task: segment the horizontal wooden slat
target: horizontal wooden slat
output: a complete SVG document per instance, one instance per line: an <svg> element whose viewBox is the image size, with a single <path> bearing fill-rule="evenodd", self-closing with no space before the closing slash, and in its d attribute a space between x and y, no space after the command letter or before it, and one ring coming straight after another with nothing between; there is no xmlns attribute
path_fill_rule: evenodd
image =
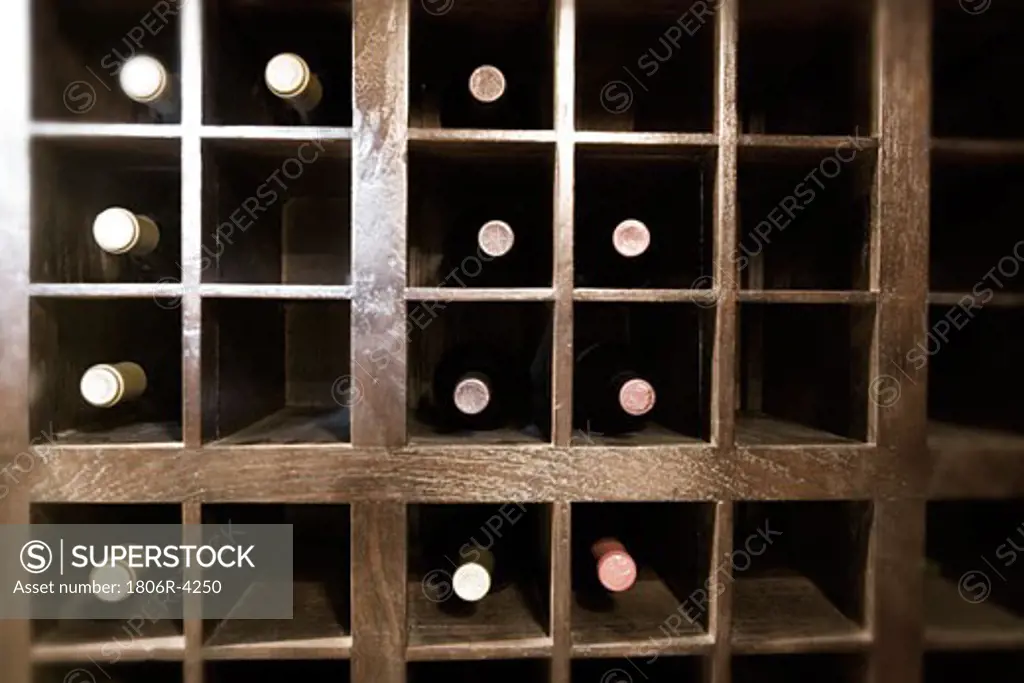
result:
<svg viewBox="0 0 1024 683"><path fill-rule="evenodd" d="M39 283L30 285L29 290L32 297L75 298L86 299L95 298L178 298L184 294L183 285L179 283Z"/></svg>
<svg viewBox="0 0 1024 683"><path fill-rule="evenodd" d="M352 128L342 127L272 126L250 126L246 125L230 126L219 126L205 125L200 128L200 137L207 139L239 140L254 141L260 140L303 141L314 139L321 141L347 141L353 138Z"/></svg>
<svg viewBox="0 0 1024 683"><path fill-rule="evenodd" d="M423 645L408 645L406 653L407 661L473 660L512 658L543 658L550 657L552 650L552 640L549 636L542 638L514 639L509 640Z"/></svg>
<svg viewBox="0 0 1024 683"><path fill-rule="evenodd" d="M459 143L478 142L550 144L556 141L554 130L503 130L469 129L415 128L409 128L409 140L418 143L438 143L438 145L454 145Z"/></svg>
<svg viewBox="0 0 1024 683"><path fill-rule="evenodd" d="M716 303L720 295L717 289L668 290L664 289L612 289L590 288L578 288L573 291L573 301L588 302L599 302L603 301L612 302L692 302L710 306Z"/></svg>
<svg viewBox="0 0 1024 683"><path fill-rule="evenodd" d="M753 303L808 304L867 304L876 303L878 296L876 292L864 291L770 290L740 290L738 294L739 301Z"/></svg>
<svg viewBox="0 0 1024 683"><path fill-rule="evenodd" d="M182 126L175 124L96 123L62 122L33 122L30 127L30 132L33 136L41 138L156 138L181 139Z"/></svg>
<svg viewBox="0 0 1024 683"><path fill-rule="evenodd" d="M576 131L573 136L575 143L579 145L592 145L651 146L709 148L715 147L718 143L717 135L710 133L660 133L638 132L596 131Z"/></svg>
<svg viewBox="0 0 1024 683"><path fill-rule="evenodd" d="M444 287L411 287L406 289L406 301L437 301L514 302L547 301L553 300L554 294L552 288L505 288L497 289Z"/></svg>
<svg viewBox="0 0 1024 683"><path fill-rule="evenodd" d="M334 286L318 285L290 285L210 283L200 285L199 290L202 298L223 298L309 300L349 300L352 296L352 287L347 285Z"/></svg>

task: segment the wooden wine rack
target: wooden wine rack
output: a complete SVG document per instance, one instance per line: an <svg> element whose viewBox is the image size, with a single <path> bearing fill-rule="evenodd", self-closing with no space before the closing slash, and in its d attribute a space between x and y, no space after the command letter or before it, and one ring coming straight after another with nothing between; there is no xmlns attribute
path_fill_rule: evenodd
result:
<svg viewBox="0 0 1024 683"><path fill-rule="evenodd" d="M956 576L941 578L924 567L932 548L956 566L973 535L995 538L989 560L1003 536L1014 535L1024 491L1024 440L1008 432L934 424L928 389L939 387L950 402L1004 380L1003 369L967 384L961 367L943 380L912 361L932 324L971 291L972 280L937 289L935 258L982 251L993 256L976 275L1010 252L980 231L938 244L935 230L949 215L928 218L940 167L950 172L944 192L957 188L956 173L1024 161L1024 133L944 125L969 87L979 110L1006 105L1010 84L999 77L948 80L957 41L984 19L1024 26L1002 0L775 1L717 0L700 20L688 0L527 2L379 0L308 4L334 7L345 22L336 44L351 47L351 118L314 132L332 160L317 182L349 203L350 222L333 224L320 248L337 277L257 276L241 257L215 277L205 270L203 249L222 214L212 198L222 158L241 168L263 154L285 156L312 137L310 128L247 124L218 72L222 35L210 32L218 8L259 13L286 0L186 0L161 45L176 57L182 97L180 123L137 123L112 103L116 94L98 89L96 116L77 117L65 85L91 78L49 31L68 3L8 0L0 4L4 64L8 91L0 115L3 182L0 186L0 459L17 467L0 505L4 523L25 523L37 509L53 516L102 511L116 519L197 522L231 512L244 521L258 503L322 505L339 517L337 571L327 578L351 598L347 614L322 620L324 608L297 587L293 623L235 623L218 643L201 620L143 628L111 656L111 633L42 638L30 622L0 623L0 680L10 683L104 680L206 683L255 677L394 683L469 676L473 679L627 682L631 680L838 680L904 683L975 679L981 665L992 667L994 681L1017 680L1024 655L1024 616L957 598ZM552 320L552 439L497 443L416 438L410 408L411 344L406 329L410 306L430 302L537 309ZM416 268L408 207L417 156L499 155L533 150L550 161L551 278L541 286L437 289ZM703 311L708 324L703 424L695 433L642 435L632 440L578 438L571 423L575 323L607 302ZM579 286L574 270L583 165L607 153L624 159L695 158L709 164L709 255L699 288L637 289ZM536 129L480 130L439 128L414 107L412 75L427 57L413 36L423 22L468 10L470 22L502 21L540 8L536 32L551 50L550 99ZM180 278L151 283L86 281L77 275L83 238L60 233L61 211L86 195L58 181L51 162L67 149L77 154L84 181L105 153L147 153L171 169L180 199ZM509 503L533 508L543 608L539 617L513 599L467 627L424 604L412 560L411 512L433 504ZM211 425L211 404L268 388L244 384L220 387L204 363L282 324L277 306L316 306L316 316L293 321L325 366L360 392L352 407L351 443L339 443L317 431L233 440ZM857 149L865 228L853 270L830 259L831 239L813 236L800 263L824 279L798 288L774 286L773 263L742 274L735 258L741 238L776 204L759 189L787 158L814 164L851 145ZM180 357L180 392L158 418L172 427L43 446L47 405L67 405L74 381L36 383L41 370L76 360L75 340L97 335L135 345L169 341ZM617 66L597 71L593 12L624 25L651 6L644 50L687 11L709 51L682 89L697 106L676 131L609 130L622 121L598 106L602 79L628 78ZM686 598L670 581L645 583L627 609L588 610L574 599L573 544L601 508L625 519L638 514L663 535L666 559L681 545L691 588L706 580L710 599L696 624L671 636L659 631ZM850 127L784 130L786 94L756 88L763 71L744 76L747 45L773 58L804 24L849 10L858 17L865 48L859 75L815 76L824 98L848 84ZM736 564L759 515L779 524L792 558L823 570L824 582L755 580ZM746 391L760 381L767 405L830 403L840 431L746 416ZM1013 286L998 290L983 316L1019 317L1021 298ZM740 354L748 324L758 328L765 350L759 371ZM212 337L233 309L270 311L239 320L226 347ZM814 376L833 356L857 370L838 385ZM90 2L99 23L107 10L143 15L149 2ZM746 92L765 98L766 121L751 124ZM998 390L982 413L1012 404L1015 388ZM845 231L850 217L841 213L815 227ZM991 359L982 343L973 348L980 366ZM745 32L767 16L769 31ZM1002 360L1019 357L1019 349L1005 345Z"/></svg>

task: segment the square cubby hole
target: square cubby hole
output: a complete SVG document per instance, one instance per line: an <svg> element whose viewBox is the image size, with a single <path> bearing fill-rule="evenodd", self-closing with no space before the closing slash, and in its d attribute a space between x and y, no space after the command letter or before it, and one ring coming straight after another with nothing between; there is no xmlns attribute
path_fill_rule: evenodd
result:
<svg viewBox="0 0 1024 683"><path fill-rule="evenodd" d="M202 399L204 439L226 445L323 443L350 442L350 408L359 395L351 379L349 305L348 301L296 301L237 299L206 299L203 308L203 392Z"/></svg>
<svg viewBox="0 0 1024 683"><path fill-rule="evenodd" d="M709 603L708 588L714 510L713 505L701 503L585 503L573 505L571 563L573 600L571 617L573 646L647 642L651 639L682 638L701 635L707 632Z"/></svg>
<svg viewBox="0 0 1024 683"><path fill-rule="evenodd" d="M872 101L872 2L833 0L814 2L800 0L766 3L755 0L741 0L739 4L738 97L741 132L755 134L841 135L868 131Z"/></svg>
<svg viewBox="0 0 1024 683"><path fill-rule="evenodd" d="M119 659L113 645L109 645L102 656L91 659L87 654L83 658L87 661L61 664L38 664L33 667L32 678L33 683L92 683L92 681L117 681L117 683L183 683L183 665L179 662L127 662ZM112 655L106 653L114 650Z"/></svg>
<svg viewBox="0 0 1024 683"><path fill-rule="evenodd" d="M936 137L965 137L1015 139L1024 139L1024 127L1018 113L1024 101L1018 89L1007 87L1003 75L1024 69L1024 8L1016 3L996 3L989 0L934 0L932 130Z"/></svg>
<svg viewBox="0 0 1024 683"><path fill-rule="evenodd" d="M180 146L176 140L94 138L78 140L35 139L32 144L31 247L31 277L33 282L85 283L124 282L168 283L181 281L180 211L181 207Z"/></svg>
<svg viewBox="0 0 1024 683"><path fill-rule="evenodd" d="M691 303L631 303L587 302L575 304L574 327L573 444L578 446L599 445L633 445L705 442L710 440L710 385L714 329L714 309Z"/></svg>
<svg viewBox="0 0 1024 683"><path fill-rule="evenodd" d="M975 643L987 636L994 641L1008 634L1024 635L1024 593L1022 589L1024 544L1024 499L976 500L930 501L927 506L925 585L925 639L931 642L954 642L960 637Z"/></svg>
<svg viewBox="0 0 1024 683"><path fill-rule="evenodd" d="M408 581L409 647L545 638L549 631L550 611L550 506L536 504L506 503L489 505L463 505L449 504L413 505L409 507L409 568Z"/></svg>
<svg viewBox="0 0 1024 683"><path fill-rule="evenodd" d="M127 596L118 602L105 602L97 595L81 594L67 597L69 613L88 615L93 618L45 619L32 619L31 626L33 646L44 652L64 655L75 648L83 648L102 653L109 660L96 662L106 667L144 650L181 654L184 650L183 620L170 617L166 610L176 609L173 605L164 606L152 596L144 595ZM145 525L151 528L155 525L180 525L182 521L181 506L176 504L153 504L33 503L30 508L30 523L34 525ZM125 610L147 615L145 619L125 619ZM68 583L89 581L86 577L72 579L69 568ZM104 613L111 614L111 618L100 618Z"/></svg>
<svg viewBox="0 0 1024 683"><path fill-rule="evenodd" d="M576 54L576 125L578 129L648 132L710 132L713 126L714 106L714 49L717 19L716 2L702 0L673 3L645 0L626 5L609 0L582 0L577 5Z"/></svg>
<svg viewBox="0 0 1024 683"><path fill-rule="evenodd" d="M738 503L735 510L733 549L729 563L719 568L735 581L733 597L733 639L735 648L753 647L810 633L822 636L857 639L863 630L865 606L865 575L872 511L870 504L865 502L786 501Z"/></svg>
<svg viewBox="0 0 1024 683"><path fill-rule="evenodd" d="M855 654L814 653L810 654L759 655L735 656L732 662L732 680L736 683L787 683L791 681L826 681L838 683L866 683L868 671L866 656Z"/></svg>
<svg viewBox="0 0 1024 683"><path fill-rule="evenodd" d="M928 442L931 449L968 453L979 450L1024 449L1024 427L1020 420L1024 399L1018 389L1024 378L1024 367L1015 359L1018 352L1013 340L1024 333L1024 308L984 306L999 292L990 279L985 279L973 293L964 295L956 305L930 305L925 338L907 353L906 360L915 368L928 367ZM897 380L904 381L905 377L893 372Z"/></svg>
<svg viewBox="0 0 1024 683"><path fill-rule="evenodd" d="M348 683L351 679L350 664L346 661L317 660L312 659L292 659L288 660L241 661L226 661L206 662L204 680L210 683L236 683L240 681L262 680L275 681L330 681L334 683Z"/></svg>
<svg viewBox="0 0 1024 683"><path fill-rule="evenodd" d="M936 151L932 162L929 280L930 291L938 293L971 295L979 307L992 299L986 291L1024 293L1024 274L1021 269L1024 258L1024 244L1017 229L1019 217L1024 209L1024 199L1017 189L1024 180L1024 161L969 159Z"/></svg>
<svg viewBox="0 0 1024 683"><path fill-rule="evenodd" d="M548 145L523 145L517 144L429 145L413 143L410 155L408 272L410 284L415 287L546 287L552 283L552 211L554 173L553 148Z"/></svg>
<svg viewBox="0 0 1024 683"><path fill-rule="evenodd" d="M605 683L631 683L643 681L649 683L698 683L709 679L707 660L694 656L661 656L653 646L648 654L630 658L574 659L571 666L571 680L575 683L591 683L598 681Z"/></svg>
<svg viewBox="0 0 1024 683"><path fill-rule="evenodd" d="M182 395L181 316L176 299L85 299L35 298L30 305L30 361L31 365L30 426L32 433L49 442L84 444L180 442L182 438Z"/></svg>
<svg viewBox="0 0 1024 683"><path fill-rule="evenodd" d="M738 386L740 411L737 417L736 440L739 445L829 444L865 442L867 437L869 363L874 334L874 305L808 304L765 304L745 303L740 306L740 339L738 351L740 381Z"/></svg>
<svg viewBox="0 0 1024 683"><path fill-rule="evenodd" d="M204 121L215 125L309 125L335 127L350 127L352 119L352 26L350 0L315 0L308 2L253 2L246 0L211 0L205 3L207 14L205 23L206 45L216 47L205 51L207 80L204 102ZM310 80L305 92L320 91L319 99L309 96L300 109L290 103L304 99L301 95L289 101L272 93L264 75L271 60L281 54L298 56L306 67L297 62L298 68L307 71Z"/></svg>
<svg viewBox="0 0 1024 683"><path fill-rule="evenodd" d="M115 123L178 123L181 111L175 101L161 116L149 107L130 99L120 87L121 65L134 57L143 55L158 60L172 83L171 89L178 88L179 56L179 1L128 0L87 6L73 0L35 0L32 5L32 115L38 120Z"/></svg>
<svg viewBox="0 0 1024 683"><path fill-rule="evenodd" d="M485 661L414 662L408 665L408 683L434 683L438 681L447 681L451 683L476 683L481 680L496 683L510 683L541 682L550 680L551 668L549 661L538 659L490 659Z"/></svg>
<svg viewBox="0 0 1024 683"><path fill-rule="evenodd" d="M871 199L875 153L850 138L829 151L788 151L748 148L742 149L738 174L739 192L739 232L735 264L740 274L740 287L752 290L866 290L870 288Z"/></svg>
<svg viewBox="0 0 1024 683"><path fill-rule="evenodd" d="M575 286L580 287L611 288L698 289L711 287L713 231L712 200L714 193L714 152L703 148L646 149L579 147L576 159L574 250L575 256Z"/></svg>
<svg viewBox="0 0 1024 683"><path fill-rule="evenodd" d="M320 138L317 128L306 140L277 141L225 140L207 141L204 145L204 200L201 270L203 282L291 284L300 285L346 285L351 283L350 142Z"/></svg>
<svg viewBox="0 0 1024 683"><path fill-rule="evenodd" d="M554 13L552 0L528 0L512 3L496 3L489 0L424 0L411 2L410 65L410 126L417 128L544 129L553 128L554 49L553 45Z"/></svg>
<svg viewBox="0 0 1024 683"><path fill-rule="evenodd" d="M205 619L203 623L204 651L211 657L226 657L255 645L292 652L294 646L348 649L351 645L350 592L350 507L346 505L314 504L256 504L204 505L202 516L203 525L215 525L229 537L233 525L292 525L292 619ZM254 583L242 599L247 602L260 601L260 590L275 590L279 594L280 588Z"/></svg>
<svg viewBox="0 0 1024 683"><path fill-rule="evenodd" d="M415 443L530 443L550 440L551 388L552 313L549 304L541 303L420 301L408 303L407 325L409 344L408 381L409 440ZM391 361L389 347L385 346L371 354L371 359L377 366Z"/></svg>
<svg viewBox="0 0 1024 683"><path fill-rule="evenodd" d="M1024 672L1024 652L990 650L970 652L929 652L924 654L923 683L961 683L965 681L984 681L984 683L1013 683L1020 680Z"/></svg>

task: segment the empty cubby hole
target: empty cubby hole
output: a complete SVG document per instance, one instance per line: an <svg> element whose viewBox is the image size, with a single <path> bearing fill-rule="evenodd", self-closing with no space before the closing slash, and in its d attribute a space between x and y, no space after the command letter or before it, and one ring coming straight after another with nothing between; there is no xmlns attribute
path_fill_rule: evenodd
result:
<svg viewBox="0 0 1024 683"><path fill-rule="evenodd" d="M410 126L427 128L551 129L553 124L554 49L553 45L554 3L549 0L530 0L514 3L498 3L487 0L426 0L411 3L410 66ZM489 78L480 80L486 87L478 91L484 101L476 99L470 88L471 77L482 67L495 67L501 76L488 69L480 73L489 74Z"/></svg>
<svg viewBox="0 0 1024 683"><path fill-rule="evenodd" d="M1007 87L1002 74L1018 72L1024 65L1024 8L1014 3L996 3L978 0L934 0L932 131L936 137L964 137L1014 139L1024 138L1024 127L1018 113L1024 101L1018 89Z"/></svg>
<svg viewBox="0 0 1024 683"><path fill-rule="evenodd" d="M735 656L732 662L732 680L736 683L788 683L792 681L828 681L838 683L866 683L868 673L866 657L856 654L811 653L807 654L759 655Z"/></svg>
<svg viewBox="0 0 1024 683"><path fill-rule="evenodd" d="M741 132L753 134L794 134L815 135L868 134L872 102L872 3L859 0L853 2L792 0L776 3L742 0L739 4L738 97Z"/></svg>
<svg viewBox="0 0 1024 683"><path fill-rule="evenodd" d="M405 330L409 341L408 384L409 436L413 443L526 443L550 440L551 392L552 311L546 303L420 301L409 303ZM400 340L386 341L371 354L371 362L379 368L396 361L392 349ZM456 402L456 390L475 378L487 389L468 394L470 403Z"/></svg>
<svg viewBox="0 0 1024 683"><path fill-rule="evenodd" d="M701 635L707 631L710 600L708 588L714 511L712 505L700 503L581 503L572 506L572 640L577 645L632 642L647 642L651 639L682 638ZM635 582L629 587L630 566L609 579L615 591L610 590L601 569L608 561L621 561L620 555L608 559L609 541L616 541L632 560Z"/></svg>
<svg viewBox="0 0 1024 683"><path fill-rule="evenodd" d="M204 648L229 656L235 647L272 643L343 648L350 645L350 509L348 505L312 504L232 504L204 506L202 516L203 525L215 525L228 537L235 525L292 525L292 619L204 619ZM272 590L280 595L280 587L255 582L242 599L247 602L259 602L261 589Z"/></svg>
<svg viewBox="0 0 1024 683"><path fill-rule="evenodd" d="M86 444L180 442L182 438L181 388L182 384L181 316L176 299L87 299L37 298L30 303L30 361L31 365L30 420L31 430L42 442ZM109 407L98 407L86 401L80 387L84 372L96 365L116 365L122 363L132 363L141 367L145 377L144 391L133 397L126 395L120 402Z"/></svg>
<svg viewBox="0 0 1024 683"><path fill-rule="evenodd" d="M711 364L715 321L715 309L691 303L644 302L639 303L584 302L575 304L574 321L573 444L578 446L599 445L633 445L710 441ZM623 403L623 389L635 379L644 383L646 406L637 405L637 413L628 413L629 402ZM646 407L647 413L637 416Z"/></svg>
<svg viewBox="0 0 1024 683"><path fill-rule="evenodd" d="M407 679L409 683L433 683L437 681L447 681L451 683L476 683L483 680L495 683L520 683L524 681L546 681L550 679L550 662L539 659L488 659L490 660L472 661L417 662L408 664L408 675Z"/></svg>
<svg viewBox="0 0 1024 683"><path fill-rule="evenodd" d="M965 451L1024 447L1024 428L1019 419L1024 402L1018 388L1024 379L1024 367L1016 361L1017 351L1014 341L1024 330L1024 310L1017 307L985 307L997 288L987 279L976 291L953 305L933 305L929 307L928 326L924 339L907 352L906 363L917 368L928 367L928 391L929 445L934 449L951 449ZM897 380L910 381L894 372Z"/></svg>
<svg viewBox="0 0 1024 683"><path fill-rule="evenodd" d="M1024 274L1020 273L1024 250L1017 227L1024 203L1018 189L1024 178L1024 163L1001 160L972 161L936 154L932 166L931 199L929 285L932 292L971 294L988 289L998 292L1024 293Z"/></svg>
<svg viewBox="0 0 1024 683"><path fill-rule="evenodd" d="M175 140L94 138L90 139L37 139L32 142L31 243L31 278L35 282L100 283L109 282L176 282L181 280L180 215L181 211L180 146ZM157 226L158 240L154 249L143 255L136 253L112 254L101 248L94 237L93 223L102 212L116 208L150 218Z"/></svg>
<svg viewBox="0 0 1024 683"><path fill-rule="evenodd" d="M706 679L708 669L706 660L699 657L689 656L661 656L653 646L649 655L629 658L614 658L574 659L571 665L571 680L575 683L591 683L596 680L605 683L631 683L635 681L648 681L652 683L698 683Z"/></svg>
<svg viewBox="0 0 1024 683"><path fill-rule="evenodd" d="M203 431L205 439L227 445L349 442L350 438L350 408L361 397L351 378L349 308L348 301L283 301L279 300L207 299L203 308Z"/></svg>
<svg viewBox="0 0 1024 683"><path fill-rule="evenodd" d="M408 575L409 643L411 647L542 638L549 632L550 560L550 506L534 504L507 503L488 505L437 504L409 506L409 571ZM489 591L480 599L455 588L465 570L459 571L464 564L473 563L486 567L491 562Z"/></svg>
<svg viewBox="0 0 1024 683"><path fill-rule="evenodd" d="M350 146L347 141L321 139L314 131L306 141L208 141L204 147L205 192L201 264L203 281L234 283L273 283L307 285L345 285L351 283Z"/></svg>
<svg viewBox="0 0 1024 683"><path fill-rule="evenodd" d="M303 681L331 681L335 683L349 683L351 674L349 661L342 661L303 659L286 660L242 661L224 661L206 662L204 680L210 683L234 683L238 681L259 680L282 681L286 680Z"/></svg>
<svg viewBox="0 0 1024 683"><path fill-rule="evenodd" d="M413 144L410 155L409 228L408 270L410 285L425 287L550 287L552 280L552 192L554 173L553 148L547 145L491 144L462 146Z"/></svg>
<svg viewBox="0 0 1024 683"><path fill-rule="evenodd" d="M644 0L626 5L608 0L583 0L577 6L576 55L576 124L579 129L648 132L709 132L713 129L714 106L714 52L717 18L716 2L702 0L678 3Z"/></svg>
<svg viewBox="0 0 1024 683"><path fill-rule="evenodd" d="M1018 651L1007 651L992 650L969 652L929 652L924 654L923 683L960 683L964 681L985 681L985 683L1011 683L1020 680L1024 672L1024 654Z"/></svg>
<svg viewBox="0 0 1024 683"><path fill-rule="evenodd" d="M870 504L865 502L784 501L739 503L735 510L733 549L728 561L715 570L735 581L733 597L733 639L736 646L752 645L813 633L818 636L855 638L862 631L865 618L865 577L872 511Z"/></svg>
<svg viewBox="0 0 1024 683"><path fill-rule="evenodd" d="M713 230L712 202L715 183L714 152L701 148L645 149L581 147L576 156L574 251L575 259L575 283L577 287L701 289L711 287ZM638 221L646 227L647 240L616 239L616 229L626 221Z"/></svg>
<svg viewBox="0 0 1024 683"><path fill-rule="evenodd" d="M738 388L740 412L737 417L736 440L742 445L833 444L867 441L869 404L868 398L869 364L873 338L875 309L873 305L812 304L765 304L745 303L740 306L740 339L738 355L740 381Z"/></svg>
<svg viewBox="0 0 1024 683"><path fill-rule="evenodd" d="M217 47L206 51L205 122L219 125L310 125L336 127L350 126L352 118L352 25L350 1L316 0L302 3L252 2L245 0L214 0L206 3L207 15L205 25L207 44ZM303 118L293 107L270 91L265 81L265 69L270 59L281 53L294 53L306 62L310 71L320 83L322 95L316 107Z"/></svg>
<svg viewBox="0 0 1024 683"><path fill-rule="evenodd" d="M183 683L183 665L179 662L127 662L120 660L118 652L109 655L107 649L101 657L82 656L77 668L74 663L54 664L38 664L33 667L32 678L33 683L73 683L103 680L114 681L118 683Z"/></svg>
<svg viewBox="0 0 1024 683"><path fill-rule="evenodd" d="M35 119L82 122L133 123L178 122L180 113L158 119L147 106L132 101L120 88L119 76L122 64L138 54L157 58L173 78L179 71L179 12L174 1L152 3L147 0L105 3L100 6L86 7L74 0L36 0L32 5L32 112Z"/></svg>
<svg viewBox="0 0 1024 683"><path fill-rule="evenodd" d="M985 635L995 638L1006 633L1024 631L1024 591L1021 586L1024 546L1024 499L930 501L927 506L924 620L927 640L945 641L961 635L975 640Z"/></svg>
<svg viewBox="0 0 1024 683"><path fill-rule="evenodd" d="M739 232L735 263L743 290L866 290L870 288L871 202L875 153L850 140L827 152L817 151L782 152L746 147L741 155L738 177L740 203L738 210Z"/></svg>
<svg viewBox="0 0 1024 683"><path fill-rule="evenodd" d="M153 596L137 595L122 601L107 603L95 596L79 594L68 598L69 619L43 618L32 619L32 641L36 646L54 651L86 645L101 646L104 655L112 658L111 664L125 658L133 651L156 649L167 652L184 652L183 620L171 617ZM120 542L154 542L156 537L151 530L155 524L167 527L182 524L181 506L173 504L142 504L46 503L30 505L30 524L38 525L133 525L144 536L137 539L119 537ZM71 571L79 571L68 567L67 582L90 582L86 575L72 577ZM125 618L125 609L146 617ZM163 529L159 534L159 540L170 540ZM106 611L111 616L102 618Z"/></svg>

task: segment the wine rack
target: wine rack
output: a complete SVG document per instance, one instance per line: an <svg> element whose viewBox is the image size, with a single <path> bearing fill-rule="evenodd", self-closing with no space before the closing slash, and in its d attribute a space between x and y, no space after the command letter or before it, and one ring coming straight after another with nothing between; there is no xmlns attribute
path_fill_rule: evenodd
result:
<svg viewBox="0 0 1024 683"><path fill-rule="evenodd" d="M392 683L447 680L676 681L834 680L849 683L1018 680L1024 667L1021 510L1024 480L1016 338L1023 306L1022 251L1014 229L1024 152L1019 89L1003 76L1024 62L1024 10L1002 0L307 0L94 0L11 0L0 4L9 93L0 112L4 188L0 194L0 522L287 523L295 528L293 620L185 619L2 622L0 644L4 683L221 683L258 677ZM492 346L522 383L502 395L504 422L493 429L452 429L436 419L434 378L448 350ZM642 426L610 435L577 419L589 366L578 355L596 342L629 346L640 379L619 403L643 413ZM495 545L494 585L482 600L439 599L461 544ZM143 369L147 386L136 399L100 409L82 399L82 374L101 363ZM158 59L173 97L161 109L131 100L119 86L120 62L136 54ZM268 88L267 63L281 52L299 55L320 98L312 109ZM114 207L134 230L134 245L119 251L94 233L97 216ZM636 565L628 590L608 589L602 564L619 542ZM150 222L159 230L154 251L136 248Z"/></svg>

